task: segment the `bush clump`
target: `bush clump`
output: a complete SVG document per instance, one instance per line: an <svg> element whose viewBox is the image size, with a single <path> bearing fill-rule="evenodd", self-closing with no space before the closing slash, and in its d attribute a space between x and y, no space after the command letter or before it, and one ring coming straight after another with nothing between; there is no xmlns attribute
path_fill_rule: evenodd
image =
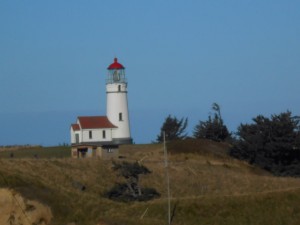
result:
<svg viewBox="0 0 300 225"><path fill-rule="evenodd" d="M133 196L130 192L126 183L117 183L108 191L103 195L111 200L123 202L142 201L148 201L152 199L160 197L160 194L153 188L142 188L141 190L142 194L141 195Z"/></svg>

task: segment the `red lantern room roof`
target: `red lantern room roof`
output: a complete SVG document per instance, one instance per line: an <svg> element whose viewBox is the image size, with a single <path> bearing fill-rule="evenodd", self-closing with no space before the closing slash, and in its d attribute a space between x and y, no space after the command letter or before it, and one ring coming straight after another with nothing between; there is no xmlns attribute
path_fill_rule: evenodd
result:
<svg viewBox="0 0 300 225"><path fill-rule="evenodd" d="M125 68L122 64L118 63L118 59L116 58L114 58L114 63L113 63L106 69L110 70L121 69L125 69Z"/></svg>

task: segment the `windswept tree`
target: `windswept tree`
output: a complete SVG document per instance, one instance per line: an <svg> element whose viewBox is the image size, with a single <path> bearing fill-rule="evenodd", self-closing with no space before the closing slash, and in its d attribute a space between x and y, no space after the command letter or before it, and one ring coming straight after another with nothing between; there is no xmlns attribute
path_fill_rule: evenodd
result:
<svg viewBox="0 0 300 225"><path fill-rule="evenodd" d="M186 138L187 135L186 130L188 123L188 119L186 118L177 119L175 116L173 118L170 114L165 120L161 128L160 133L157 137L157 142L163 142L163 134L165 131L165 136L166 140L170 141L171 140L177 140Z"/></svg>
<svg viewBox="0 0 300 225"><path fill-rule="evenodd" d="M217 141L223 141L230 137L230 134L226 126L225 124L224 126L223 120L221 114L220 106L216 103L212 103L213 116L209 115L208 120L206 121L199 121L199 123L195 126L194 130L193 135L196 138L203 138L212 140Z"/></svg>
<svg viewBox="0 0 300 225"><path fill-rule="evenodd" d="M141 188L140 183L140 175L146 175L152 172L147 168L137 162L131 163L126 161L119 163L113 162L113 170L117 172L119 177L121 177L126 181L123 183L118 183L110 190L105 194L108 198L119 201L137 201L135 200L142 201L149 200L156 197L160 196L156 190L152 188Z"/></svg>

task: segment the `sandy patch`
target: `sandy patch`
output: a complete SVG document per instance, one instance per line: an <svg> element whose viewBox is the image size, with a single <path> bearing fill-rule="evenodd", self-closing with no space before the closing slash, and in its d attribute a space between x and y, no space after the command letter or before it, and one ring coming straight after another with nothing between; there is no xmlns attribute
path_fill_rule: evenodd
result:
<svg viewBox="0 0 300 225"><path fill-rule="evenodd" d="M50 208L36 201L29 200L24 198L18 193L12 190L6 189L0 189L0 225L30 225L34 224L39 225L46 225L50 223L52 215Z"/></svg>

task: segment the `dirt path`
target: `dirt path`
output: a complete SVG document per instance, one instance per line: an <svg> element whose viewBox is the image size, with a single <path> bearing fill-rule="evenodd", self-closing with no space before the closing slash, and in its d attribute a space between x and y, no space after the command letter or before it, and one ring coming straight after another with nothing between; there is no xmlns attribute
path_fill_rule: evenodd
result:
<svg viewBox="0 0 300 225"><path fill-rule="evenodd" d="M250 196L256 196L269 194L276 193L287 192L300 190L300 187L294 187L290 188L287 188L274 190L270 190L258 192L256 192L250 193L252 192L244 193L240 193L234 194L228 195L230 194L224 195L220 194L206 195L195 196L179 197L170 198L173 200L185 200L196 199L218 197L233 197ZM164 199L168 199L166 198L161 198L160 200Z"/></svg>

